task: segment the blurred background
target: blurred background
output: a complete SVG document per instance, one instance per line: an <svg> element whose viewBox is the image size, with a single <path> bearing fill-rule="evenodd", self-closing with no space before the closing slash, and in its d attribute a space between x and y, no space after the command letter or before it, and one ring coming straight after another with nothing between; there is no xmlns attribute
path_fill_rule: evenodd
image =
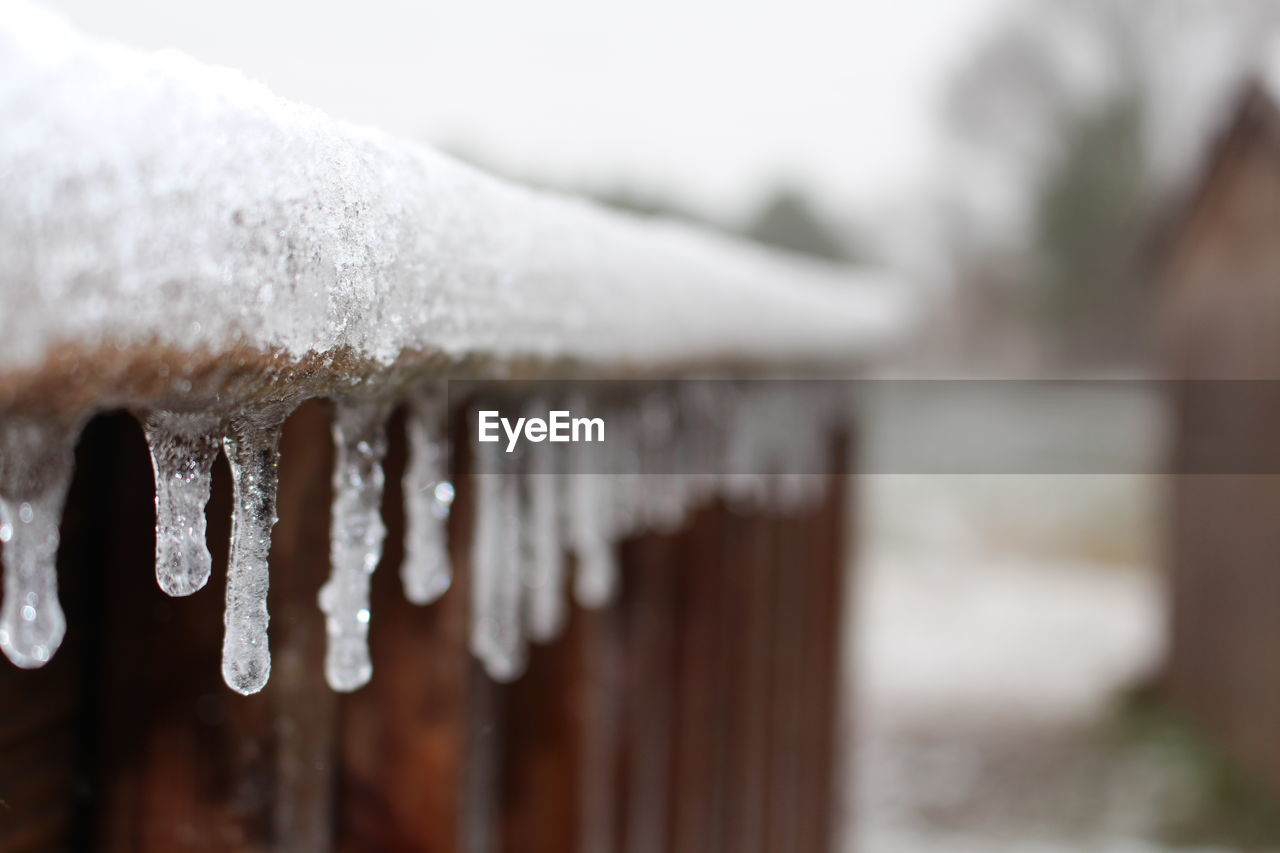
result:
<svg viewBox="0 0 1280 853"><path fill-rule="evenodd" d="M1280 294L1280 263L1267 236L1280 222L1280 149L1267 68L1280 8L1273 0L800 0L597 2L590 0L316 3L49 0L84 29L144 47L176 47L204 61L236 67L282 94L350 120L428 142L496 173L646 213L678 215L795 251L898 270L921 299L921 332L894 368L898 376L1276 376L1267 314ZM869 852L1280 850L1280 699L1273 697L1280 605L1269 570L1280 558L1271 528L1275 478L1248 477L1198 492L1177 476L865 476L850 674L858 699L857 749L849 789L850 845ZM1190 436L1219 428L1174 406L1143 427L1154 467Z"/></svg>

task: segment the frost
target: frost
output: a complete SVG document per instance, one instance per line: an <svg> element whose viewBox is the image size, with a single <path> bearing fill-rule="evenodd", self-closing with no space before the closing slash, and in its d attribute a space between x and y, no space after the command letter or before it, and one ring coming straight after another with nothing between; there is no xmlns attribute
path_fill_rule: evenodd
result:
<svg viewBox="0 0 1280 853"><path fill-rule="evenodd" d="M446 538L448 519L454 497L454 487L448 479L445 459L447 412L442 388L429 388L410 395L406 429L409 447L409 462L402 482L406 518L405 555L401 570L402 582L406 597L413 603L426 604L438 599L451 586L452 574Z"/></svg>
<svg viewBox="0 0 1280 853"><path fill-rule="evenodd" d="M211 414L162 411L145 414L142 422L152 461L156 485L156 579L162 590L173 596L189 595L204 587L211 573L211 557L206 544L205 510L210 494L212 465L222 438L221 418Z"/></svg>
<svg viewBox="0 0 1280 853"><path fill-rule="evenodd" d="M56 554L59 538L59 520L73 468L73 449L79 426L13 419L0 424L0 540L3 544L4 594L0 615L0 647L13 663L26 669L43 666L58 649L65 631L65 620L57 595Z"/></svg>
<svg viewBox="0 0 1280 853"><path fill-rule="evenodd" d="M232 533L227 575L225 626L222 669L224 679L230 688L247 695L260 691L268 680L271 664L267 633L268 622L267 597L269 582L268 560L272 528L276 522L278 447L282 424L293 407L294 403L278 403L236 416L230 422L224 446L233 481Z"/></svg>
<svg viewBox="0 0 1280 853"><path fill-rule="evenodd" d="M385 477L382 465L386 450L386 422L392 406L384 400L354 402L338 401L334 409L333 436L336 450L331 521L331 576L319 592L319 605L326 615L327 649L324 672L332 689L347 692L363 686L373 675L367 640L370 620L370 578L381 557L386 529L380 514Z"/></svg>

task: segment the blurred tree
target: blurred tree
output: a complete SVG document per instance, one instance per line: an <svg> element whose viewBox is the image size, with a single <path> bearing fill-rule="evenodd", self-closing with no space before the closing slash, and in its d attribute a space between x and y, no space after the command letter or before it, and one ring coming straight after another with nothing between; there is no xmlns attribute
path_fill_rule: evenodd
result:
<svg viewBox="0 0 1280 853"><path fill-rule="evenodd" d="M837 237L834 229L824 220L806 194L796 187L785 186L776 190L746 227L744 233L759 242L795 252L840 262L860 261L865 259L852 241L843 241Z"/></svg>
<svg viewBox="0 0 1280 853"><path fill-rule="evenodd" d="M1132 358L1141 354L1149 291L1138 259L1139 243L1152 228L1168 192L1184 178L1225 94L1253 62L1280 19L1280 4L1270 0L1027 0L984 42L953 80L945 110L958 151L957 191L962 197L955 247L961 290L974 271L992 268L991 254L1003 256L1003 267L1016 266L1031 298L1008 303L1029 307L1023 322L1042 323L1051 351L1059 357ZM987 221L986 233L975 233L974 219Z"/></svg>
<svg viewBox="0 0 1280 853"><path fill-rule="evenodd" d="M1069 358L1132 358L1143 344L1147 290L1138 252L1151 221L1143 143L1143 104L1136 92L1116 93L1067 129L1061 158L1050 171L1039 192L1034 215L1036 262L1033 273L1041 316L1055 336L1059 354Z"/></svg>

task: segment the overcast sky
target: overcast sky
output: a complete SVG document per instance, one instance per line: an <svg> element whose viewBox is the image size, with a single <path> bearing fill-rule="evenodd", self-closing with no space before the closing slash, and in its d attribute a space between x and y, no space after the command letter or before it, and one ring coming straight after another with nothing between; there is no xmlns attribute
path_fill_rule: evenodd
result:
<svg viewBox="0 0 1280 853"><path fill-rule="evenodd" d="M458 149L509 172L577 184L624 185L688 200L704 210L733 216L779 179L817 186L830 202L863 206L925 182L934 159L936 103L945 77L1010 0L780 0L604 2L600 0L365 0L347 3L256 0L181 2L172 0L45 0L85 29L144 47L176 47L208 62L235 66L282 94L345 118Z"/></svg>

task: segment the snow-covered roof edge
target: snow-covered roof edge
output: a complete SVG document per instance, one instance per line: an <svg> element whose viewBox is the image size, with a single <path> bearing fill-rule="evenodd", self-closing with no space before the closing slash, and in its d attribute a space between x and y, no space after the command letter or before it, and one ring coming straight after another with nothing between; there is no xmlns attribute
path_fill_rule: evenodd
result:
<svg viewBox="0 0 1280 853"><path fill-rule="evenodd" d="M205 66L173 51L141 52L81 35L59 17L22 2L9 2L0 16L0 223L0 375L36 376L51 363L116 373L110 392L135 405L191 386L191 373L209 374L233 354L236 373L253 373L263 362L305 373L361 373L433 359L435 365L572 363L606 369L622 366L849 364L874 352L898 334L903 324L902 290L886 277L804 260L687 225L626 215L594 204L501 181L416 144L350 125L282 99L235 71Z"/></svg>

